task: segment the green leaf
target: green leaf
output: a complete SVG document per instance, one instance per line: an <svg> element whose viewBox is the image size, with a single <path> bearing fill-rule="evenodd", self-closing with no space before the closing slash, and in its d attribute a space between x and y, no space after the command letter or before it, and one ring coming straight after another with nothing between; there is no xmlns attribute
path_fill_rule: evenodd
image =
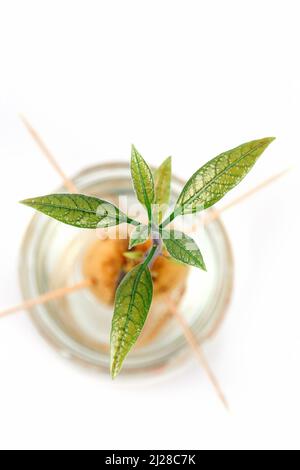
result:
<svg viewBox="0 0 300 470"><path fill-rule="evenodd" d="M144 243L149 239L150 235L150 233L149 226L143 225L141 224L136 227L132 233L130 237L129 244L129 249L131 249L136 246Z"/></svg>
<svg viewBox="0 0 300 470"><path fill-rule="evenodd" d="M152 214L152 209L151 207L155 200L155 193L153 177L151 170L145 161L142 157L138 152L134 146L132 146L131 171L133 183L138 200L146 207L148 214L149 220L151 220Z"/></svg>
<svg viewBox="0 0 300 470"><path fill-rule="evenodd" d="M209 208L221 199L225 194L236 186L248 173L263 152L274 139L274 137L252 141L244 144L236 148L221 154L206 164L193 175L184 188L177 202L174 212L167 221L162 224L164 226L171 222L178 215L183 214L194 213Z"/></svg>
<svg viewBox="0 0 300 470"><path fill-rule="evenodd" d="M127 251L129 252L124 252L123 255L126 258L130 260L137 261L141 260L143 258L144 254L143 252L139 251Z"/></svg>
<svg viewBox="0 0 300 470"><path fill-rule="evenodd" d="M114 379L119 373L125 358L135 343L139 336L145 323L152 302L153 292L153 285L151 275L147 264L143 263L132 270L124 279L117 290L116 297L114 314L112 322L111 341L111 374Z"/></svg>
<svg viewBox="0 0 300 470"><path fill-rule="evenodd" d="M46 196L24 200L21 203L31 207L59 221L72 226L91 229L102 228L118 225L124 222L136 224L138 223L129 218L116 207L112 204L106 201L93 197L77 194L55 194Z"/></svg>
<svg viewBox="0 0 300 470"><path fill-rule="evenodd" d="M194 240L182 232L174 230L167 231L165 230L161 232L163 240L168 252L172 258L182 263L196 267L206 271L206 267L201 253L197 245Z"/></svg>
<svg viewBox="0 0 300 470"><path fill-rule="evenodd" d="M172 158L168 157L156 171L154 176L155 192L156 197L155 202L158 206L157 219L158 224L161 224L163 216L170 202L171 187L172 165Z"/></svg>

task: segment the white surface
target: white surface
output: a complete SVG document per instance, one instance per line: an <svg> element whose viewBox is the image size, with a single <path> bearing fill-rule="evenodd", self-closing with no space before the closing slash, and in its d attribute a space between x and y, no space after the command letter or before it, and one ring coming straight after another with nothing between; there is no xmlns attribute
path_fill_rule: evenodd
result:
<svg viewBox="0 0 300 470"><path fill-rule="evenodd" d="M32 212L16 203L22 198L43 194L59 184L59 179L50 168L18 120L17 112L24 112L42 135L69 174L97 161L129 158L130 145L133 141L146 158L155 165L171 153L174 158L174 169L177 174L187 177L210 157L248 140L270 135L278 136L246 181L227 197L227 201L280 169L293 165L294 171L278 183L227 213L224 218L233 243L236 262L235 294L226 322L218 337L206 347L209 359L230 401L232 414L224 412L198 365L193 361L184 373L156 385L124 386L83 370L60 358L43 340L24 313L0 320L0 448L13 449L118 449L184 449L300 448L299 425L300 413L299 208L299 186L296 168L299 158L300 69L299 64L299 1L182 1L170 0L82 1L1 1L0 5L0 159L1 165L0 208L1 212L0 277L0 308L14 304L20 300L17 277L17 259L21 236Z"/></svg>

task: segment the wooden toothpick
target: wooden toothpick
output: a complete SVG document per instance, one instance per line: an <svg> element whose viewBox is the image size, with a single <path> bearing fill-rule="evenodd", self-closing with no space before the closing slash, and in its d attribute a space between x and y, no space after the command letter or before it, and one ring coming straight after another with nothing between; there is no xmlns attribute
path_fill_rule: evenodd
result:
<svg viewBox="0 0 300 470"><path fill-rule="evenodd" d="M40 136L24 116L25 115L20 114L20 118L33 139L37 144L46 157L48 161L61 178L63 182L65 187L67 188L69 192L73 193L77 192L76 188L72 181L68 178L50 151L45 144Z"/></svg>
<svg viewBox="0 0 300 470"><path fill-rule="evenodd" d="M240 196L237 197L230 202L213 211L212 213L208 213L204 218L202 222L205 226L206 225L215 220L219 218L223 213L241 203L252 196L256 193L265 188L287 174L292 169L288 168L281 171L277 173L265 180L260 183L256 186L251 189Z"/></svg>
<svg viewBox="0 0 300 470"><path fill-rule="evenodd" d="M39 305L44 304L57 299L62 298L75 292L81 290L85 289L92 286L95 283L90 279L86 279L72 286L60 288L46 293L38 297L26 301L13 307L4 310L0 312L0 318L22 311L28 310L33 307Z"/></svg>
<svg viewBox="0 0 300 470"><path fill-rule="evenodd" d="M195 356L206 373L219 398L227 410L229 411L229 406L226 398L215 375L212 370L204 353L203 349L192 331L183 315L180 314L177 306L171 298L167 295L166 300L169 307L170 311L181 327L184 335L193 352Z"/></svg>

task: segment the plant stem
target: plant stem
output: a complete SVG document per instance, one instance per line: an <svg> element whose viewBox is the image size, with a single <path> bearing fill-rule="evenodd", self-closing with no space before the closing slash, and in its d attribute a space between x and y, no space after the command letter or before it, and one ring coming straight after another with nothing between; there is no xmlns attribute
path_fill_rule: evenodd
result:
<svg viewBox="0 0 300 470"><path fill-rule="evenodd" d="M161 224L160 224L159 228L160 230L162 229L171 223L179 214L179 212L175 211L173 212L172 212L170 216Z"/></svg>
<svg viewBox="0 0 300 470"><path fill-rule="evenodd" d="M127 217L127 223L132 225L137 226L141 225L141 223L135 220L130 218L131 217Z"/></svg>
<svg viewBox="0 0 300 470"><path fill-rule="evenodd" d="M148 266L150 268L153 264L153 263L157 257L157 252L158 246L154 244L150 250L147 254L145 258L144 264Z"/></svg>

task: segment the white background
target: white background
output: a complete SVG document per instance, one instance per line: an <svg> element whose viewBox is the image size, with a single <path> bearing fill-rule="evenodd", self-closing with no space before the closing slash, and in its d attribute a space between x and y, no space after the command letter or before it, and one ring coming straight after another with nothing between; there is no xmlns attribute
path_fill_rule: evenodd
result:
<svg viewBox="0 0 300 470"><path fill-rule="evenodd" d="M60 183L19 121L17 113L23 111L44 137L68 174L72 175L84 166L101 161L129 159L130 143L135 143L146 159L155 165L170 153L174 158L174 171L185 178L211 157L248 140L273 135L277 138L245 181L227 197L227 201L279 170L293 166L293 171L279 182L223 216L233 244L236 264L235 293L227 319L220 333L206 348L209 359L230 401L232 411L229 415L223 410L201 370L193 360L181 374L152 385L120 385L71 364L57 355L38 334L26 315L22 313L0 320L0 449L229 449L300 448L299 422L300 412L299 205L299 184L296 177L299 152L300 68L299 63L299 2L290 0L211 1L189 0L110 0L104 1L78 0L0 0L0 241L0 309L20 301L17 273L19 243L32 212L17 204L18 200L50 191Z"/></svg>

